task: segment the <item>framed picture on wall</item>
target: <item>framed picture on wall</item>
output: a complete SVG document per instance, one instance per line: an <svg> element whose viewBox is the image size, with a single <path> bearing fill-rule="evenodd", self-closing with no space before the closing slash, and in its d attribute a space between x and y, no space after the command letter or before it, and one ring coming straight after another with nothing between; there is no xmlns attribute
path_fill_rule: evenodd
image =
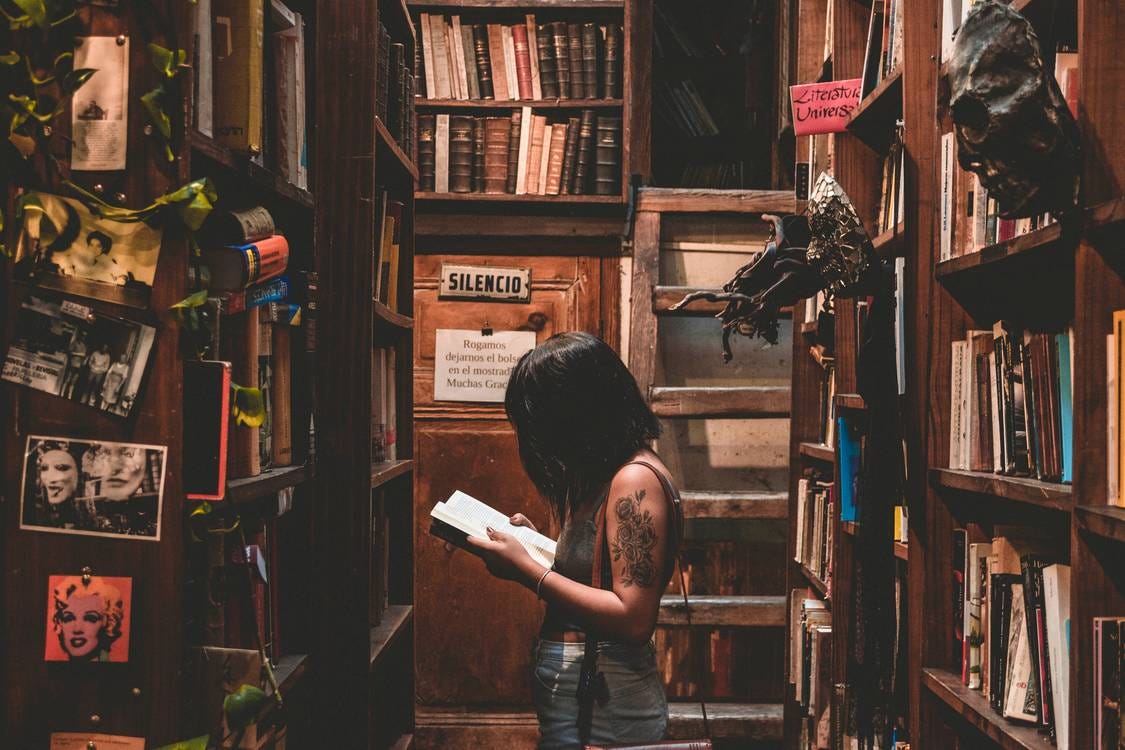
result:
<svg viewBox="0 0 1125 750"><path fill-rule="evenodd" d="M132 579L128 577L108 577L78 574L49 576L47 596L45 660L51 662L128 662L132 606L131 596Z"/></svg>
<svg viewBox="0 0 1125 750"><path fill-rule="evenodd" d="M167 448L161 446L44 436L28 436L23 469L20 528L26 530L159 541Z"/></svg>

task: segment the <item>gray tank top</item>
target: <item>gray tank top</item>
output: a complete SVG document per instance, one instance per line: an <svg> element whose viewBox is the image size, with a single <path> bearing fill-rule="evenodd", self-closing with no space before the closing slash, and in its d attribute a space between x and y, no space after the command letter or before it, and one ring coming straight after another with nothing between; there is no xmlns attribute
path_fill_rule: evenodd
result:
<svg viewBox="0 0 1125 750"><path fill-rule="evenodd" d="M602 504L607 501L609 490L608 485L587 519L568 520L561 531L556 543L556 555L552 570L572 580L587 584L591 581L597 532L596 519ZM582 631L582 627L567 616L565 612L556 605L548 603L541 632ZM678 507L679 503L678 493L665 475L645 461L629 462L647 466L657 474L665 491ZM601 569L601 588L608 589L612 587L612 566L606 560ZM666 572L669 579L674 565L674 553ZM677 528L677 545L679 532Z"/></svg>

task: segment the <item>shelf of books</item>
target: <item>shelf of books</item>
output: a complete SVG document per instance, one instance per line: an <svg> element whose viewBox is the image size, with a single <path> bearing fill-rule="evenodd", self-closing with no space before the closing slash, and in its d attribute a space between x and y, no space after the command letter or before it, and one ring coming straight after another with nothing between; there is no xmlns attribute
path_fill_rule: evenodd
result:
<svg viewBox="0 0 1125 750"><path fill-rule="evenodd" d="M448 4L410 1L421 38L413 64L419 113L417 119L418 199L423 201L482 200L495 202L622 203L629 166L622 161L627 85L625 59L628 53L623 2L581 2L469 3L457 6L462 12L448 13Z"/></svg>
<svg viewBox="0 0 1125 750"><path fill-rule="evenodd" d="M946 624L947 638L930 639L913 667L926 748L960 741L983 747L1072 749L1109 746L1118 738L1118 675L1120 622L1125 622L1125 583L1121 576L1119 377L1121 365L1117 311L1125 308L1125 282L1106 225L1116 226L1125 164L1122 115L1110 103L1110 92L1123 84L1120 68L1109 64L1125 21L1098 4L1013 2L1036 33L1046 84L1056 88L1064 141L1084 155L1071 175L1059 167L1028 180L1030 189L1065 194L1081 180L1081 203L1069 210L1057 199L1054 211L1020 207L1014 198L989 191L973 171L972 146L955 132L956 36L976 4L932 0L907 8L905 93L908 151L930 155L917 183L917 204L934 208L919 231L910 282L921 308L907 325L914 339L912 392L932 405L913 409L925 444L910 467L927 510L910 610ZM938 124L937 132L910 132L911 111ZM938 76L911 68L932 66L931 54L942 64ZM1026 148L1015 131L1010 144L1017 150ZM939 30L923 19L942 18ZM1013 15L1004 24L1025 23Z"/></svg>

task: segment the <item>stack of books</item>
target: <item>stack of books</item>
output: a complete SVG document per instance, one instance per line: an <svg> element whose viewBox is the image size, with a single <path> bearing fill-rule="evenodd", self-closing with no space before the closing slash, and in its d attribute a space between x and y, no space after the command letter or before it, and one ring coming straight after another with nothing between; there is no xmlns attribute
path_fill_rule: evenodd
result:
<svg viewBox="0 0 1125 750"><path fill-rule="evenodd" d="M413 153L413 139L416 128L414 103L415 95L415 80L412 72L413 60L408 60L404 43L392 42L386 27L380 23L379 27L376 74L376 115L383 123L405 154Z"/></svg>
<svg viewBox="0 0 1125 750"><path fill-rule="evenodd" d="M874 0L871 7L864 62L862 92L865 97L884 79L892 75L901 66L903 45L903 20L904 0Z"/></svg>
<svg viewBox="0 0 1125 750"><path fill-rule="evenodd" d="M831 566L834 538L832 521L833 517L835 488L833 482L824 482L814 476L799 480L797 494L797 514L795 560L804 566L831 590Z"/></svg>
<svg viewBox="0 0 1125 750"><path fill-rule="evenodd" d="M474 193L532 195L615 195L621 192L621 117L597 115L593 109L581 110L580 115L550 119L525 106L513 110L509 117L479 117L443 114L418 116L418 147L421 190L440 193Z"/></svg>
<svg viewBox="0 0 1125 750"><path fill-rule="evenodd" d="M1041 539L1022 537L1016 531L987 541L973 542L965 529L953 530L954 630L954 647L961 655L961 682L968 688L981 691L995 711L1006 718L1041 726L1058 738L1058 747L1068 747L1070 641L1069 637L1070 567L1057 561L1065 556Z"/></svg>
<svg viewBox="0 0 1125 750"><path fill-rule="evenodd" d="M990 331L974 330L967 332L965 340L952 342L950 446L950 468L1032 477L1044 481L1071 482L1073 471L1073 330L1053 334L1022 331L1000 321Z"/></svg>
<svg viewBox="0 0 1125 750"><path fill-rule="evenodd" d="M832 678L832 627L831 614L825 602L814 598L805 598L801 589L792 591L790 599L790 667L788 671L801 718L800 738L797 747L803 750L825 747L817 738L825 735L831 712Z"/></svg>
<svg viewBox="0 0 1125 750"><path fill-rule="evenodd" d="M459 14L450 17L421 13L418 24L422 41L418 95L427 99L515 101L569 99L615 99L621 97L621 68L622 32L619 24L611 23L554 21L539 25L534 14L527 14L523 24L481 23L463 23Z"/></svg>

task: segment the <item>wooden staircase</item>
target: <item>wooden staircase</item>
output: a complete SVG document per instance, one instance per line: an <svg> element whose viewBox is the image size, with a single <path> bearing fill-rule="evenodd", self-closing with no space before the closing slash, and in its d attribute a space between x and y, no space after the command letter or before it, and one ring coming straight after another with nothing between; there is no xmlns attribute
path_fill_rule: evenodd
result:
<svg viewBox="0 0 1125 750"><path fill-rule="evenodd" d="M743 214L748 227L757 223L757 214L793 211L797 208L793 194L777 191L680 191L664 189L641 189L638 194L634 236L628 364L656 415L664 419L710 418L727 419L773 419L789 417L791 400L790 386L680 387L656 384L658 319L673 316L694 317L715 315L724 306L720 303L699 302L686 310L671 310L673 305L698 288L660 283L662 223L672 215ZM693 630L766 629L776 633L785 626L786 606L783 580L778 581L774 595L689 595ZM783 737L784 674L777 674L774 681L781 689L773 703L707 701L712 737L732 747L779 747ZM687 486L682 493L685 519L715 522L777 522L787 518L788 494L786 490L697 490ZM699 704L684 699L671 703L669 734L671 738L701 737L703 728ZM670 592L662 599L658 624L663 628L687 628L687 620L682 596ZM736 669L752 673L761 666L749 663L736 665ZM716 321L715 342L718 347L719 329Z"/></svg>

